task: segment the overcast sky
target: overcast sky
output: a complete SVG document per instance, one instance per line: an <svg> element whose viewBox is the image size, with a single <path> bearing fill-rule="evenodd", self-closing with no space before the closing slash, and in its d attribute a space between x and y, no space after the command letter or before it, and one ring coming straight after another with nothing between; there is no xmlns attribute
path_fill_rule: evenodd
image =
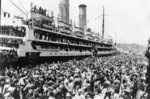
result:
<svg viewBox="0 0 150 99"><path fill-rule="evenodd" d="M115 35L116 33L116 38L118 43L135 43L147 45L147 41L150 36L150 0L70 0L70 18L75 21L78 21L79 14L79 10L78 8L79 4L86 4L87 6L87 18L89 21L89 27L90 27L94 30L98 31L98 32L102 30L102 7L105 6L106 17L105 18L105 36L109 35L113 37L115 40ZM17 5L25 12L29 10L29 6L31 2L32 2L37 5L52 11L54 11L54 14L57 15L59 11L59 0L11 0ZM22 13L8 0L2 0L2 9L7 12L11 13L11 16L16 15L21 15ZM97 18L100 16L99 20Z"/></svg>

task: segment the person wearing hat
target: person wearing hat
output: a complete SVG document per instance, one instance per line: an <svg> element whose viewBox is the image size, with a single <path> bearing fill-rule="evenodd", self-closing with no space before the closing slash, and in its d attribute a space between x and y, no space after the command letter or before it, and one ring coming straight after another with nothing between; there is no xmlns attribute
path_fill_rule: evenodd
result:
<svg viewBox="0 0 150 99"><path fill-rule="evenodd" d="M128 88L126 88L122 97L124 99L131 99L130 93L130 89Z"/></svg>
<svg viewBox="0 0 150 99"><path fill-rule="evenodd" d="M72 96L70 92L67 92L66 97L66 99L72 99Z"/></svg>
<svg viewBox="0 0 150 99"><path fill-rule="evenodd" d="M142 99L142 98L144 95L145 94L143 85L142 84L138 84L138 91L137 91L135 99Z"/></svg>
<svg viewBox="0 0 150 99"><path fill-rule="evenodd" d="M85 97L83 93L83 90L81 89L79 89L77 94L74 94L76 95L72 98L75 99L85 99Z"/></svg>
<svg viewBox="0 0 150 99"><path fill-rule="evenodd" d="M106 99L107 96L109 99L111 99L111 94L110 81L106 81L105 84L106 84L103 92L105 93L105 94L104 99ZM106 91L107 92L105 92L105 91Z"/></svg>
<svg viewBox="0 0 150 99"><path fill-rule="evenodd" d="M132 88L131 86L132 90L131 94L132 98L135 98L136 94L138 90L137 83L138 82L134 81L133 84Z"/></svg>
<svg viewBox="0 0 150 99"><path fill-rule="evenodd" d="M49 98L47 99L55 99L54 96L53 92L49 92Z"/></svg>

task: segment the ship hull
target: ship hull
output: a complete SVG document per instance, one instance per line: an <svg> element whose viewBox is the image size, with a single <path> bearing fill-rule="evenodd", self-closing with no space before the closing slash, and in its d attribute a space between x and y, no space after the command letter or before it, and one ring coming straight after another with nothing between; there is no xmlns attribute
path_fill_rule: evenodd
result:
<svg viewBox="0 0 150 99"><path fill-rule="evenodd" d="M1 67L0 65L1 69L4 69L5 67L12 66L15 68L25 66L31 64L31 66L33 65L47 62L48 63L59 62L57 61L61 62L65 62L69 60L76 59L82 59L88 57L92 57L92 55L76 55L70 56L72 55L68 56L70 55L66 56L68 55L64 56L36 56L37 54L36 55L32 54L32 56L28 56L28 55L24 57L18 57L20 58L16 61L12 62L6 62L0 63ZM99 54L98 57L111 56L117 54L115 53L107 53L109 54L104 53L103 54Z"/></svg>

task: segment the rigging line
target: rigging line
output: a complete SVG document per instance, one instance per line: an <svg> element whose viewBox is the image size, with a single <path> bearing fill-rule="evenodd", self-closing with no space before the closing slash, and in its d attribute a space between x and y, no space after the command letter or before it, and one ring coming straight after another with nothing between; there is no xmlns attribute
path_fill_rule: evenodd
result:
<svg viewBox="0 0 150 99"><path fill-rule="evenodd" d="M19 8L15 3L10 0L9 0L12 4L24 14L26 15L26 13Z"/></svg>
<svg viewBox="0 0 150 99"><path fill-rule="evenodd" d="M25 11L26 11L25 7L23 5L20 0L18 0L18 1Z"/></svg>

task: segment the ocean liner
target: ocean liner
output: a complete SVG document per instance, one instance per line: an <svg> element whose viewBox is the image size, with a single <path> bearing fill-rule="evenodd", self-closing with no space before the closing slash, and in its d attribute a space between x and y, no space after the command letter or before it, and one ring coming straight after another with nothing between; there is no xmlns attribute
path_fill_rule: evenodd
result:
<svg viewBox="0 0 150 99"><path fill-rule="evenodd" d="M87 27L86 10L86 5L84 4L79 5L79 23L80 24L76 25L69 19L69 0L60 0L59 9L59 16L58 18L54 18L54 16L53 12L48 12L47 10L32 4L31 3L31 8L29 16L28 14L28 19L24 20L22 19L20 24L4 25L2 24L0 28L0 62L16 62L23 58L27 60L28 61L36 61L40 58L47 58L64 57L90 56L93 54L93 49L96 49L97 53L97 55L112 55L116 53L116 51L112 41L112 39L105 39L103 35L101 37L99 33L95 33L94 31Z"/></svg>

